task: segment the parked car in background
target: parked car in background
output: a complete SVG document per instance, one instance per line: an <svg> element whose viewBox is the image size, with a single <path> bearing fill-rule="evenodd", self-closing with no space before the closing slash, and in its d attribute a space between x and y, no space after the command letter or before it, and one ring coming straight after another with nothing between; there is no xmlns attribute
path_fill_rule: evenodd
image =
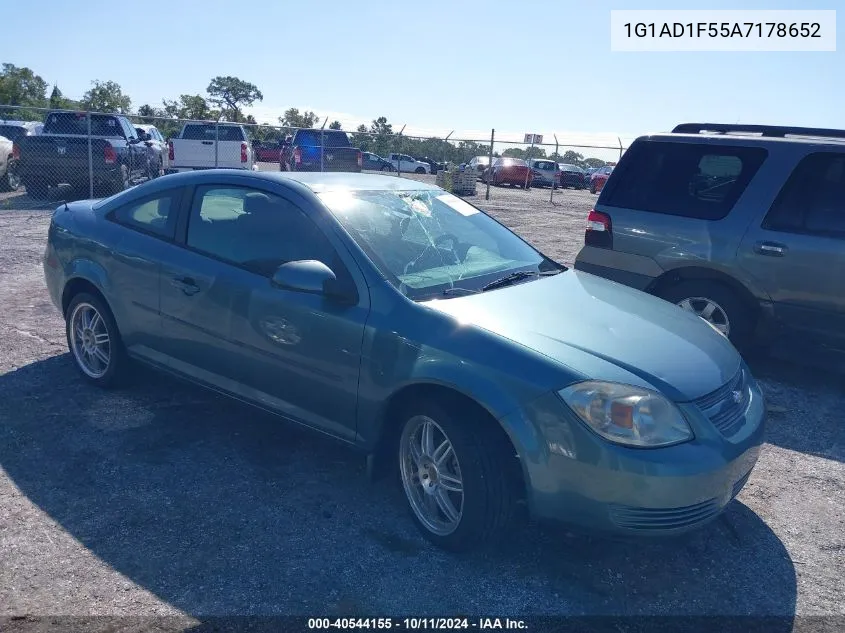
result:
<svg viewBox="0 0 845 633"><path fill-rule="evenodd" d="M589 215L584 246L577 257L575 267L657 295L703 318L740 348L784 333L788 339L845 349L845 131L751 125L686 124L675 127L674 133L640 137L622 157Z"/></svg>
<svg viewBox="0 0 845 633"><path fill-rule="evenodd" d="M591 193L595 194L601 192L610 175L614 171L614 166L606 165L597 169L591 174L588 186Z"/></svg>
<svg viewBox="0 0 845 633"><path fill-rule="evenodd" d="M507 157L494 158L492 165L483 172L482 179L485 183L489 182L496 186L506 185L530 188L532 181L532 174L526 161L522 159Z"/></svg>
<svg viewBox="0 0 845 633"><path fill-rule="evenodd" d="M583 169L577 165L561 163L560 165L560 186L564 188L569 188L582 189L587 186L586 175Z"/></svg>
<svg viewBox="0 0 845 633"><path fill-rule="evenodd" d="M92 176L95 196L108 195L124 190L144 178L151 178L155 175L152 157L153 152L141 142L132 123L123 115L90 114L91 154L93 161L89 166L89 115L85 112L56 110L47 113L42 134L22 136L15 144L18 149L18 174L29 195L35 198L47 198L50 186L67 184L82 195L88 196L90 180Z"/></svg>
<svg viewBox="0 0 845 633"><path fill-rule="evenodd" d="M388 155L387 159L393 166L396 170L405 173L427 174L431 172L431 168L429 164L417 160L409 155L397 153L392 153Z"/></svg>
<svg viewBox="0 0 845 633"><path fill-rule="evenodd" d="M559 165L555 161L548 159L541 159L533 158L528 161L528 165L532 171L532 182L533 186L547 186L551 187L556 186L559 181L560 175Z"/></svg>
<svg viewBox="0 0 845 633"><path fill-rule="evenodd" d="M0 136L0 191L16 191L20 183L17 171L17 162L15 156L15 144L9 139L4 136Z"/></svg>
<svg viewBox="0 0 845 633"><path fill-rule="evenodd" d="M282 165L282 171L288 171L361 172L363 165L363 158L362 151L352 145L348 134L342 130L298 129L294 135L291 142L290 150L283 153L288 161L286 165Z"/></svg>
<svg viewBox="0 0 845 633"><path fill-rule="evenodd" d="M380 171L391 172L395 171L394 166L387 160L371 152L362 152L363 158L362 169L369 171Z"/></svg>
<svg viewBox="0 0 845 633"><path fill-rule="evenodd" d="M465 166L466 169L476 172L478 179L482 178L484 171L491 165L490 156L475 156Z"/></svg>
<svg viewBox="0 0 845 633"><path fill-rule="evenodd" d="M282 154L282 141L278 140L262 140L254 139L252 143L255 159L258 162L265 162L280 163Z"/></svg>
<svg viewBox="0 0 845 633"><path fill-rule="evenodd" d="M42 133L44 127L43 123L37 122L9 120L0 119L0 135L8 139L14 143L24 136L36 135Z"/></svg>
<svg viewBox="0 0 845 633"><path fill-rule="evenodd" d="M164 174L166 169L170 167L168 144L156 126L149 124L136 124L135 127L139 137L146 145L152 149L153 169L156 176Z"/></svg>
<svg viewBox="0 0 845 633"><path fill-rule="evenodd" d="M427 157L419 157L415 159L420 162L425 163L429 166L429 173L434 174L446 168L446 164L435 160L431 158Z"/></svg>
<svg viewBox="0 0 845 633"><path fill-rule="evenodd" d="M49 296L64 318L71 361L86 381L105 388L124 379L134 358L335 438L367 454L370 473L396 476L420 533L439 547L461 551L505 539L525 510L534 517L572 523L591 533L654 538L693 530L718 516L748 480L764 439L766 411L762 391L732 345L704 321L654 297L556 263L473 205L433 185L381 175L206 171L163 177L103 201L79 201L62 207L52 216L42 265Z"/></svg>
<svg viewBox="0 0 845 633"><path fill-rule="evenodd" d="M245 127L234 123L219 123L191 122L185 124L179 134L168 142L168 152L169 162L168 173L172 173L197 169L224 168L251 170L255 168L253 149Z"/></svg>

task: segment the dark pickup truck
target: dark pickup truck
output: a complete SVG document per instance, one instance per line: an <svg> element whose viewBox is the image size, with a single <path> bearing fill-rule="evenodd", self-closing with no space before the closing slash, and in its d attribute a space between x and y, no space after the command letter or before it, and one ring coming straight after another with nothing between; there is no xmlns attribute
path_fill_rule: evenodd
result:
<svg viewBox="0 0 845 633"><path fill-rule="evenodd" d="M47 198L50 186L68 184L81 194L88 197L90 180L93 176L94 196L107 196L127 188L141 177L155 177L151 172L150 150L138 137L134 127L126 117L118 115L92 114L90 122L90 155L89 150L89 124L87 112L53 111L47 114L42 134L22 137L16 145L18 160L18 174L29 195L35 198Z"/></svg>
<svg viewBox="0 0 845 633"><path fill-rule="evenodd" d="M336 130L300 129L295 134L290 145L282 150L280 165L281 171L312 171L343 172L361 172L363 159L361 150L353 147L346 132Z"/></svg>

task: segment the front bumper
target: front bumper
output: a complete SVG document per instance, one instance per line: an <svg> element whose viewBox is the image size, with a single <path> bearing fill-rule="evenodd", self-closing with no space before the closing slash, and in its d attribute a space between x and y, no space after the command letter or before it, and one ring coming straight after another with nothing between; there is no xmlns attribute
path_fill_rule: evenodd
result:
<svg viewBox="0 0 845 633"><path fill-rule="evenodd" d="M695 440L665 448L649 449L628 448L607 442L591 431L553 394L542 397L523 410L501 419L512 436L521 439L520 455L524 468L530 511L535 518L558 521L589 532L619 535L668 535L682 533L698 527L717 517L745 485L758 458L764 438L766 407L759 387L753 382L742 429L731 439L723 437L696 406L679 404L695 433Z"/></svg>

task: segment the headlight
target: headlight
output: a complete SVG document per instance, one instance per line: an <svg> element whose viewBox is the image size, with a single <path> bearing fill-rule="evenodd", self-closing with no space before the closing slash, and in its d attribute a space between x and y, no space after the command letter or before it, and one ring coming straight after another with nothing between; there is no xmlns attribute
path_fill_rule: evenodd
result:
<svg viewBox="0 0 845 633"><path fill-rule="evenodd" d="M655 391L618 383L588 381L575 384L558 392L566 404L589 426L597 433L611 442L636 447L662 447L686 441L694 437L691 429L678 408L671 402Z"/></svg>

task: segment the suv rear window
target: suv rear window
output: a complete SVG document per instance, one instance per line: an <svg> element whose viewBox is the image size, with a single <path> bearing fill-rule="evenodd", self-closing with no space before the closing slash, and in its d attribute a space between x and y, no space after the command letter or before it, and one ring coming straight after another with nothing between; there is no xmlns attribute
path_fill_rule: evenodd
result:
<svg viewBox="0 0 845 633"><path fill-rule="evenodd" d="M767 156L767 152L764 148L641 140L634 143L626 153L621 163L600 196L600 203L612 206L706 220L718 220L727 216Z"/></svg>

